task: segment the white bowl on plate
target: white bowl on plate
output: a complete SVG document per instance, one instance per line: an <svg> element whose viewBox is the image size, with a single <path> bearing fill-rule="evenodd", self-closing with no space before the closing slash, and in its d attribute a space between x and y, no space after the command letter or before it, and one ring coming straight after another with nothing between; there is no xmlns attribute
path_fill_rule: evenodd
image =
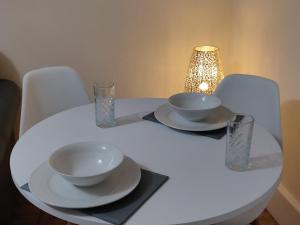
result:
<svg viewBox="0 0 300 225"><path fill-rule="evenodd" d="M214 112L221 104L221 100L217 97L213 95L207 95L199 93L180 93L172 96L168 99L170 106L179 114L186 119L192 121L199 121L205 119L210 114Z"/></svg>
<svg viewBox="0 0 300 225"><path fill-rule="evenodd" d="M98 142L92 141L83 142L73 143L62 147L55 151L49 158L48 162L51 168L58 174L71 183L77 186L89 186L94 185L101 182L113 172L122 162L124 158L123 153L113 146L106 144Z"/></svg>

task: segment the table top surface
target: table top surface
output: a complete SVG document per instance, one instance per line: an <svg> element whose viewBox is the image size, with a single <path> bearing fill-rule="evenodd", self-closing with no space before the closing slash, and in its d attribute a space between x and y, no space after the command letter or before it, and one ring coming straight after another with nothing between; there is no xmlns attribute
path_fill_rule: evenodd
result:
<svg viewBox="0 0 300 225"><path fill-rule="evenodd" d="M133 159L143 168L169 176L171 178L125 223L129 225L178 224L211 224L226 220L236 216L274 190L278 184L282 169L282 156L280 147L272 135L259 125L255 124L251 152L254 167L248 171L240 172L229 170L225 165L225 156L226 136L219 140L197 135L192 135L178 132L158 123L142 120L140 116L154 110L167 100L161 99L125 99L116 101L116 116L119 122L119 126L104 129L95 126L94 104L88 104L59 113L40 122L26 132L16 144L12 152L10 162L12 177L20 192L33 204L52 215L71 222L81 224L106 224L108 223L94 217L80 213L76 210L60 209L46 205L29 193L19 188L24 184L27 183L32 172L43 162L47 160L51 153L61 146L77 141L96 140L101 142L110 143L119 148L125 154Z"/></svg>

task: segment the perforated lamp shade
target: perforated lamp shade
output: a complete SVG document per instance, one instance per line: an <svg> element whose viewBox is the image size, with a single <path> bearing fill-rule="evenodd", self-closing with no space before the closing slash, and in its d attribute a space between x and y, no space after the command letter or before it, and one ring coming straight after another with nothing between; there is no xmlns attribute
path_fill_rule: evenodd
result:
<svg viewBox="0 0 300 225"><path fill-rule="evenodd" d="M199 93L212 94L220 82L223 78L223 73L220 60L219 54L219 50L217 47L209 46L200 46L194 48L193 52L186 77L185 86L185 92L194 92Z"/></svg>

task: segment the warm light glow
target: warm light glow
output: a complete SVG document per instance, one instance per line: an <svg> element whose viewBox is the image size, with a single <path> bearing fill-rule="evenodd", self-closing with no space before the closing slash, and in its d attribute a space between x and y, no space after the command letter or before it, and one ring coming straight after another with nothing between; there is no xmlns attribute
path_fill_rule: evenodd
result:
<svg viewBox="0 0 300 225"><path fill-rule="evenodd" d="M217 47L211 46L198 46L194 48L195 49L193 50L206 52L211 51L216 51L219 49Z"/></svg>
<svg viewBox="0 0 300 225"><path fill-rule="evenodd" d="M208 84L206 82L202 82L199 86L199 89L202 91L207 91L208 89Z"/></svg>
<svg viewBox="0 0 300 225"><path fill-rule="evenodd" d="M223 78L223 73L219 56L219 51L217 47L211 46L198 46L194 48L186 78L185 87L185 92L200 92L208 94L212 94L217 86Z"/></svg>

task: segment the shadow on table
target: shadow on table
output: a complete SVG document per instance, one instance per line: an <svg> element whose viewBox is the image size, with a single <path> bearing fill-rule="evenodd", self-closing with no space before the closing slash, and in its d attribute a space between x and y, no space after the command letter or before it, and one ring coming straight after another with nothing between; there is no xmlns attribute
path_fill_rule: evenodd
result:
<svg viewBox="0 0 300 225"><path fill-rule="evenodd" d="M278 167L282 165L282 154L280 153L274 153L272 154L264 155L256 157L250 158L249 164L249 168L246 170L254 170L271 168Z"/></svg>
<svg viewBox="0 0 300 225"><path fill-rule="evenodd" d="M138 113L132 114L116 118L116 125L113 127L121 126L134 123L144 121L143 116L147 115L150 112L140 112Z"/></svg>

